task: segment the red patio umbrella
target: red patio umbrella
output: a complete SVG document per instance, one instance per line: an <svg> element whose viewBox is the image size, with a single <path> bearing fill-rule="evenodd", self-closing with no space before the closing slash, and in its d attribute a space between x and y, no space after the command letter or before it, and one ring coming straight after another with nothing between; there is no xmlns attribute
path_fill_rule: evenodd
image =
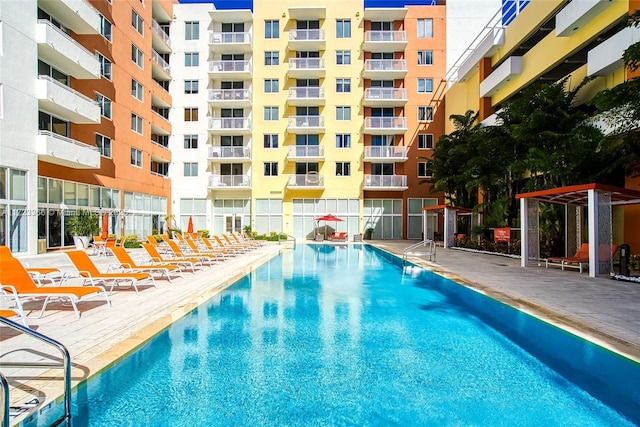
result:
<svg viewBox="0 0 640 427"><path fill-rule="evenodd" d="M192 217L190 215L187 228L187 233L194 233L194 229Z"/></svg>
<svg viewBox="0 0 640 427"><path fill-rule="evenodd" d="M101 236L103 240L108 238L109 215L108 213L104 213L102 219L102 223Z"/></svg>
<svg viewBox="0 0 640 427"><path fill-rule="evenodd" d="M325 239L326 237L326 222L329 221L338 222L342 222L343 220L331 214L328 214L323 216L315 219L317 220L315 221L325 221Z"/></svg>

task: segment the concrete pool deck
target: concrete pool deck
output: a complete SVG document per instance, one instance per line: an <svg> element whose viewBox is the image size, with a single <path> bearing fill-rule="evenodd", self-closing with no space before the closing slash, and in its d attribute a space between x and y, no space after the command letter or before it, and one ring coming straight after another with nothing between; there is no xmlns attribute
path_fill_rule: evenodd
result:
<svg viewBox="0 0 640 427"><path fill-rule="evenodd" d="M591 278L574 270L562 271L558 268L531 267L521 268L518 259L472 253L438 247L436 263L419 256L408 257L411 261L522 310L562 327L640 362L640 283L614 281L607 277ZM51 305L42 319L29 319L30 326L37 331L63 343L70 351L74 368L72 372L74 385L114 363L161 330L289 246L290 242L282 245L271 244L195 273L184 273L184 278L157 281L157 288L141 287L140 297L132 290L115 291L111 296L112 308L99 299L79 303L81 318L77 320L70 306ZM50 401L60 399L62 388L60 370L2 369L11 384L11 405L27 408L26 403L37 397L39 410L45 409ZM3 361L18 360L40 360L43 356L16 350L32 347L58 358L58 355L33 340L1 327L0 350ZM51 252L46 254L19 258L33 266L56 266L72 271L70 263L62 252ZM372 241L371 244L398 255L416 241ZM114 258L93 256L92 260L104 271ZM30 413L14 417L12 422L29 424ZM131 249L134 259L141 259L145 251ZM65 284L79 284L76 278Z"/></svg>

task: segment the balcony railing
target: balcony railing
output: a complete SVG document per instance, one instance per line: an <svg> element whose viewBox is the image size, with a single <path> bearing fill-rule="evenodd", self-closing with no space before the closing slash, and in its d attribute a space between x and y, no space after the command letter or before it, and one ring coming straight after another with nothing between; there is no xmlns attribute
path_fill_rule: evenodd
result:
<svg viewBox="0 0 640 427"><path fill-rule="evenodd" d="M369 59L365 61L365 71L407 71L407 67L406 60L402 59Z"/></svg>
<svg viewBox="0 0 640 427"><path fill-rule="evenodd" d="M289 60L289 70L320 70L325 68L324 63L324 58L293 58Z"/></svg>
<svg viewBox="0 0 640 427"><path fill-rule="evenodd" d="M288 126L296 128L315 128L324 127L324 116L290 116Z"/></svg>
<svg viewBox="0 0 640 427"><path fill-rule="evenodd" d="M161 109L164 111L157 111L153 109L152 108L152 113L153 111L154 115L158 116L167 121L169 120L169 109Z"/></svg>
<svg viewBox="0 0 640 427"><path fill-rule="evenodd" d="M169 46L171 46L170 39L169 35L168 35L162 27L156 20L152 20L152 27L155 33Z"/></svg>
<svg viewBox="0 0 640 427"><path fill-rule="evenodd" d="M97 54L91 52L71 37L66 33L54 25L48 20L44 19L38 19L36 23L42 24L46 24L50 29L54 30L75 46L89 55L93 57L97 57Z"/></svg>
<svg viewBox="0 0 640 427"><path fill-rule="evenodd" d="M323 99L325 96L324 88L318 87L290 87L289 90L289 99Z"/></svg>
<svg viewBox="0 0 640 427"><path fill-rule="evenodd" d="M407 175L365 175L365 181L364 186L370 188L374 187L379 188L398 188L407 187Z"/></svg>
<svg viewBox="0 0 640 427"><path fill-rule="evenodd" d="M406 129L406 117L365 117L365 129L380 129L399 130Z"/></svg>
<svg viewBox="0 0 640 427"><path fill-rule="evenodd" d="M250 129L251 127L249 118L244 117L222 118L218 118L210 117L208 121L209 129L213 130L222 129Z"/></svg>
<svg viewBox="0 0 640 427"><path fill-rule="evenodd" d="M386 159L407 160L407 146L364 146L364 159Z"/></svg>
<svg viewBox="0 0 640 427"><path fill-rule="evenodd" d="M249 147L241 146L221 146L219 147L209 147L208 153L209 159L227 158L242 159L250 159L251 155L251 151Z"/></svg>
<svg viewBox="0 0 640 427"><path fill-rule="evenodd" d="M365 100L382 100L380 101L389 100L398 100L398 101L407 99L406 89L402 88L366 88L365 91Z"/></svg>
<svg viewBox="0 0 640 427"><path fill-rule="evenodd" d="M289 31L289 41L325 41L325 34L324 30L318 29L296 29Z"/></svg>
<svg viewBox="0 0 640 427"><path fill-rule="evenodd" d="M289 175L288 182L288 187L297 187L316 188L324 186L324 176L319 174L310 173L308 174L299 174Z"/></svg>
<svg viewBox="0 0 640 427"><path fill-rule="evenodd" d="M302 145L298 146L293 146L289 147L288 153L288 157L292 158L294 157L298 157L302 158L309 157L313 158L324 157L324 146L316 145Z"/></svg>
<svg viewBox="0 0 640 427"><path fill-rule="evenodd" d="M407 42L406 32L404 31L365 31L365 42Z"/></svg>
<svg viewBox="0 0 640 427"><path fill-rule="evenodd" d="M209 72L215 73L216 72L251 72L251 68L249 60L214 60L209 62Z"/></svg>
<svg viewBox="0 0 640 427"><path fill-rule="evenodd" d="M236 44L251 43L250 33L246 32L211 32L209 35L209 44Z"/></svg>
<svg viewBox="0 0 640 427"><path fill-rule="evenodd" d="M251 188L251 179L250 175L223 175L216 174L208 176L208 188L222 188L226 187L239 188Z"/></svg>
<svg viewBox="0 0 640 427"><path fill-rule="evenodd" d="M170 67L168 63L163 59L161 55L154 50L152 50L152 57L153 61L157 63L167 74L170 74Z"/></svg>
<svg viewBox="0 0 640 427"><path fill-rule="evenodd" d="M44 130L39 130L37 134L41 135L54 138L74 145L79 147L83 149L87 149L98 152L100 151L98 147L90 145L53 132Z"/></svg>
<svg viewBox="0 0 640 427"><path fill-rule="evenodd" d="M60 88L61 88L78 97L94 105L100 107L97 101L86 96L66 85L58 81L47 75L38 75L38 80L45 80L55 85Z"/></svg>
<svg viewBox="0 0 640 427"><path fill-rule="evenodd" d="M251 100L251 93L249 89L209 89L209 101L247 101Z"/></svg>

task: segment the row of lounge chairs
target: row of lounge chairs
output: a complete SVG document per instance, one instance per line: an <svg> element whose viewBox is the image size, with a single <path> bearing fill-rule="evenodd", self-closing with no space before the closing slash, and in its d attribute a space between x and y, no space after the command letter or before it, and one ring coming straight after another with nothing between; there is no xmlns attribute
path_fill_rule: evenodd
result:
<svg viewBox="0 0 640 427"><path fill-rule="evenodd" d="M109 296L115 290L124 287L132 288L139 296L139 286L146 286L156 287L156 278L165 279L170 282L175 278L183 278L183 271L190 271L194 273L198 270L238 255L259 246L257 242L236 236L214 237L215 244L205 238L179 239L175 241L163 236L164 244L159 244L153 236L148 236L149 243L142 244L149 257L149 261L145 263L136 263L124 247L110 247L109 251L117 261L109 265L106 272L101 272L84 250L72 250L64 253L76 270L75 276L54 267L39 268L26 266L16 258L7 246L0 246L0 296L11 303L11 309L0 309L0 317L16 317L27 326L24 303L37 300L43 304L37 317L42 317L49 303L54 301L70 303L77 318L81 317L77 303L94 298L103 299L110 307L111 303ZM63 286L64 282L73 277L79 279L82 284L75 286Z"/></svg>

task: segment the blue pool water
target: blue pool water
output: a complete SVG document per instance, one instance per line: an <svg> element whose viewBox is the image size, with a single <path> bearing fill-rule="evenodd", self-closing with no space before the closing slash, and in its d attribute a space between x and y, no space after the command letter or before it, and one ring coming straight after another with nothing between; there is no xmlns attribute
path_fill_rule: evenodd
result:
<svg viewBox="0 0 640 427"><path fill-rule="evenodd" d="M80 387L74 397L74 426L386 426L476 425L615 426L632 425L640 421L640 366L431 273L414 267L405 268L392 256L366 246L299 245L294 251L285 251L154 338L116 366Z"/></svg>

